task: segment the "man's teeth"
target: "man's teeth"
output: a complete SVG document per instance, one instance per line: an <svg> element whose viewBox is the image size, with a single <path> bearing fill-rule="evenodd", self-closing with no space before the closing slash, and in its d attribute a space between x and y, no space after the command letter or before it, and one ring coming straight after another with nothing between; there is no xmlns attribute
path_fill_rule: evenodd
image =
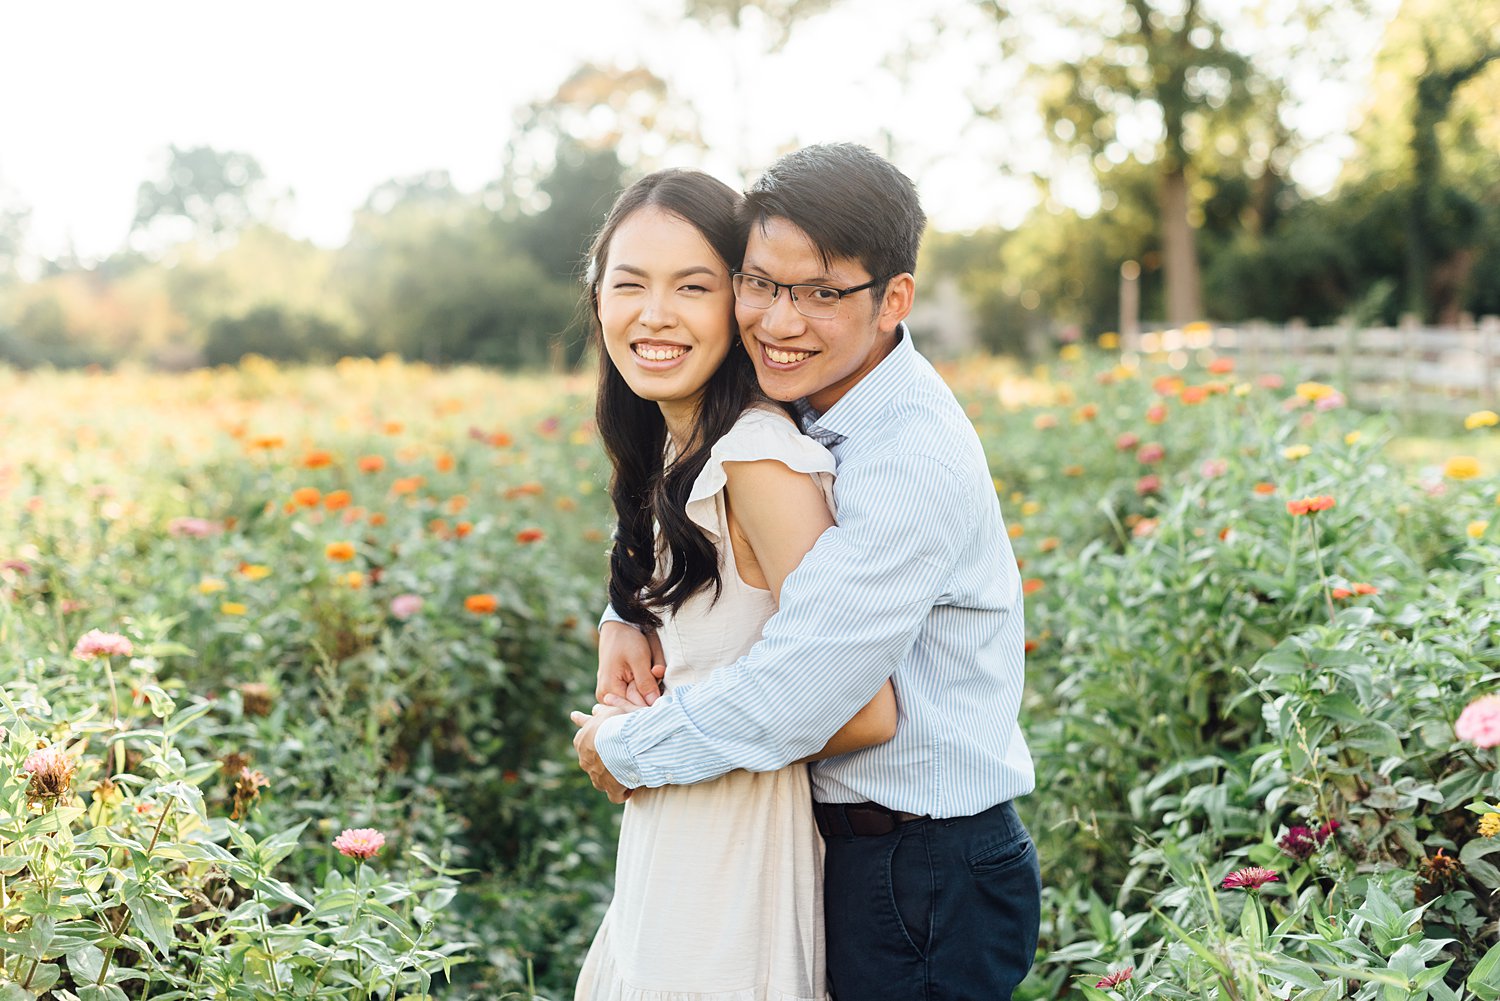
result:
<svg viewBox="0 0 1500 1001"><path fill-rule="evenodd" d="M679 346L667 347L660 347L645 345L637 345L633 348L639 356L647 360L664 361L678 358L687 352L687 348Z"/></svg>
<svg viewBox="0 0 1500 1001"><path fill-rule="evenodd" d="M811 357L814 353L810 351L796 352L767 347L765 349L768 357L773 361L779 364L791 364L799 362Z"/></svg>

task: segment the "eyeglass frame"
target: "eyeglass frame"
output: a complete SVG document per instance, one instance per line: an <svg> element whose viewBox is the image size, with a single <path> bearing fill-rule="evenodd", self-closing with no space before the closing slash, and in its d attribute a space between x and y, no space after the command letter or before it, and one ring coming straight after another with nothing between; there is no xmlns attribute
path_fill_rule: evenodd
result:
<svg viewBox="0 0 1500 1001"><path fill-rule="evenodd" d="M769 309L777 301L781 289L787 289L793 306L799 314L811 319L829 319L837 315L838 308L845 296L889 282L894 275L881 279L874 279L862 284L843 289L814 283L781 283L762 275L735 270L731 274L731 283L736 301L740 301L736 280L741 277L750 278L770 284L774 289L770 302L762 306L744 303L749 308ZM794 290L798 288L822 290L836 292L839 298L834 302L834 311L827 316L812 316L802 311L799 305L799 300Z"/></svg>

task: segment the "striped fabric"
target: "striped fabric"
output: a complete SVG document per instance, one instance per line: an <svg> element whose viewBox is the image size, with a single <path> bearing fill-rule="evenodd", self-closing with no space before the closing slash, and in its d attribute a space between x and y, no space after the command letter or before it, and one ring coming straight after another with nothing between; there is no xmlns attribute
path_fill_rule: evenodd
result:
<svg viewBox="0 0 1500 1001"><path fill-rule="evenodd" d="M1024 630L1020 579L981 445L960 406L930 364L916 352L904 327L895 350L822 416L805 413L806 431L829 446L837 460L837 526L828 529L783 585L780 609L750 654L694 686L679 686L651 707L609 720L597 732L596 747L606 767L627 787L696 783L736 769L774 770L818 750L892 676L901 713L896 736L887 743L813 765L814 797L825 802L874 801L892 809L940 817L966 816L1032 791L1035 773L1017 719L1023 684Z"/></svg>

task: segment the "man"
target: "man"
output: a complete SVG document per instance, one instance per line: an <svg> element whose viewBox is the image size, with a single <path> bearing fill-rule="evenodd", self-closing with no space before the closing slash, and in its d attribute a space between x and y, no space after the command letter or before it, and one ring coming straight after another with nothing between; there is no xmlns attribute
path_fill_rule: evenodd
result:
<svg viewBox="0 0 1500 1001"><path fill-rule="evenodd" d="M889 742L812 765L816 817L826 842L825 897L829 977L837 1001L1007 999L1030 967L1038 935L1040 879L1035 850L1010 801L1034 788L1031 758L1015 721L1021 699L1024 639L1020 581L981 445L955 398L913 346L903 322L914 302L914 264L925 220L913 184L892 165L860 146L837 144L805 148L778 161L747 194L749 234L743 266L735 278L736 316L764 392L777 400L798 402L806 432L829 447L837 461L837 520L783 584L780 607L750 655L657 699L650 638L607 615L601 630L600 700L623 708L627 686L635 685L650 706L587 720L574 739L582 768L618 803L631 788L703 782L737 768L771 771L814 753L891 677L901 712L896 734Z"/></svg>

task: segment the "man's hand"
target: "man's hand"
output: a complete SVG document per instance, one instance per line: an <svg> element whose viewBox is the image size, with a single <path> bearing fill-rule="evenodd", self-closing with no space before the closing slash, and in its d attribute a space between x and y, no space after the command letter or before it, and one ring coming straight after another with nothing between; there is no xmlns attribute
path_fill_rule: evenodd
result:
<svg viewBox="0 0 1500 1001"><path fill-rule="evenodd" d="M654 631L644 632L624 623L607 621L600 630L599 659L595 699L603 703L609 694L639 705L652 705L660 695L658 681L665 673L664 658L661 645Z"/></svg>
<svg viewBox="0 0 1500 1001"><path fill-rule="evenodd" d="M590 716L578 711L571 713L571 720L581 728L572 740L579 759L580 767L588 774L594 787L607 795L611 802L619 804L624 802L632 792L620 783L607 769L595 749L595 736L599 727L605 719L621 714L624 710L596 704L594 715Z"/></svg>

